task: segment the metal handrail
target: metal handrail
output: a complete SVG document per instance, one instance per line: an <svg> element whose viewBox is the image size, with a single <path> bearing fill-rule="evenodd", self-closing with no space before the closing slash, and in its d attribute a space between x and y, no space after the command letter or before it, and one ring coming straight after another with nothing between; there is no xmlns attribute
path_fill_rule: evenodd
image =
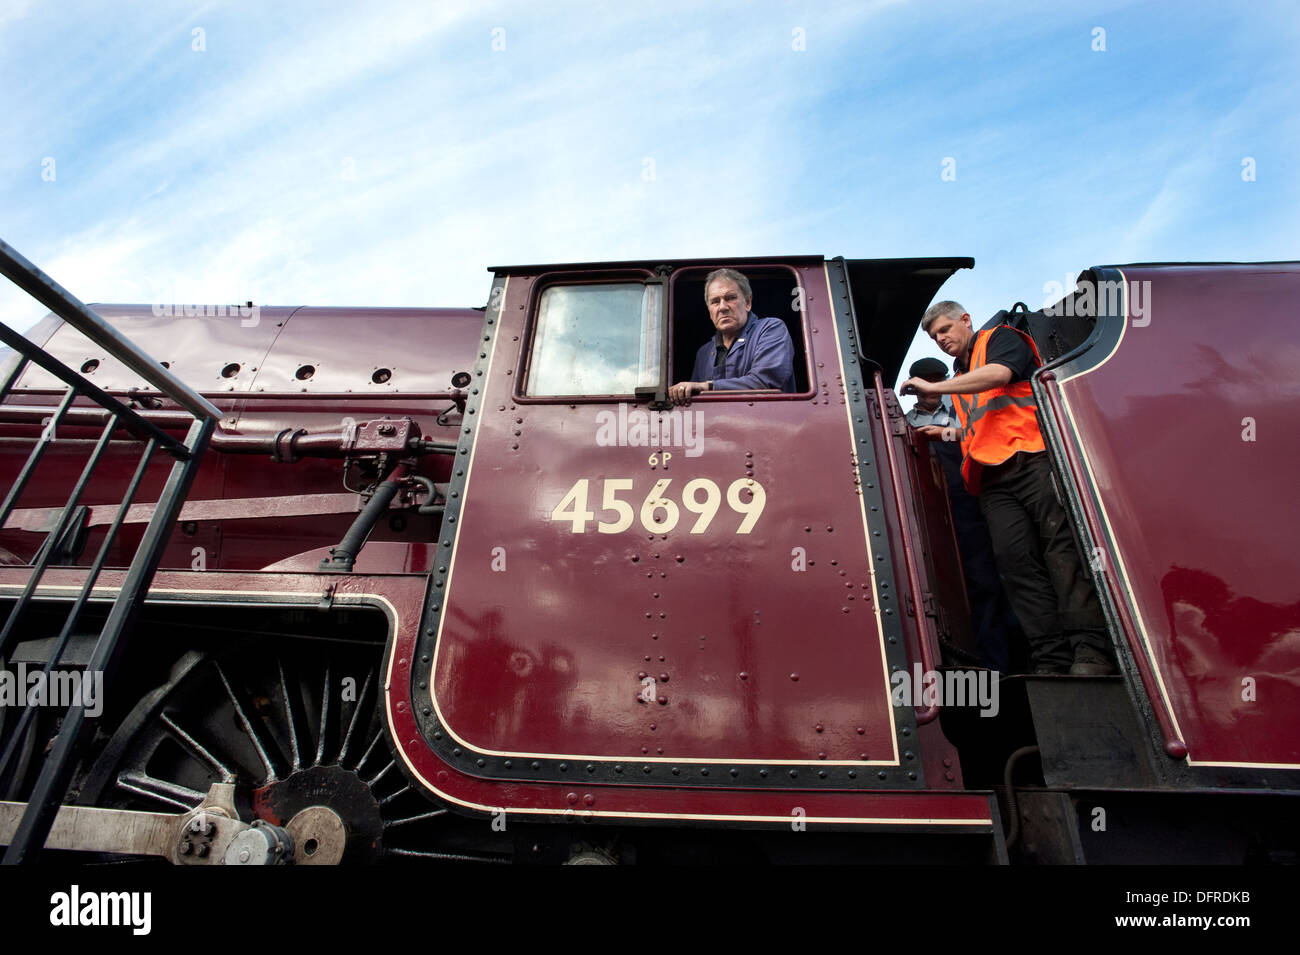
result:
<svg viewBox="0 0 1300 955"><path fill-rule="evenodd" d="M907 516L900 468L893 449L893 437L890 432L888 407L886 402L881 371L875 370L872 384L876 397L884 435L884 462L888 471L900 524L901 547L908 590L914 605L918 647L924 672L932 672L937 668L925 619L924 598L918 572L918 561L913 547L911 530ZM917 708L916 720L919 726L931 722L939 716L939 705L932 704Z"/></svg>
<svg viewBox="0 0 1300 955"><path fill-rule="evenodd" d="M219 420L223 414L210 402L201 396L119 332L93 311L4 241L0 239L0 273L139 375L146 381L171 398L197 418Z"/></svg>
<svg viewBox="0 0 1300 955"><path fill-rule="evenodd" d="M0 631L0 660L19 635L25 612L31 606L60 540L73 523L82 493L120 426L146 442L145 452L82 589L82 594L65 621L46 671L54 669L107 557L157 447L174 457L162 490L97 639L86 672L102 674L103 686L109 686L124 653L125 640L142 606L180 511L222 414L214 405L190 389L22 256L0 240L0 272L150 383L192 416L186 437L179 441L149 419L91 383L30 340L0 323L0 338L22 356L20 363L32 362L60 378L68 388L1 507L0 527L11 512L46 448L55 440L60 423L68 420L74 399L81 396L98 404L101 435L34 563L25 585ZM93 724L84 699L67 708L2 862L7 865L35 860L44 844L83 747L87 744ZM0 757L0 775L5 771L31 718L27 716ZM22 365L5 367L2 400L8 396Z"/></svg>

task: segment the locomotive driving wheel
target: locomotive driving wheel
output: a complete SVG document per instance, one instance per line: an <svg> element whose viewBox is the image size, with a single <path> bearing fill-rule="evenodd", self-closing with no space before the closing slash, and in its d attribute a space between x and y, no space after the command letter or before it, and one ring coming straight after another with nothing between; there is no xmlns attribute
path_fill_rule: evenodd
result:
<svg viewBox="0 0 1300 955"><path fill-rule="evenodd" d="M264 645L213 655L193 650L177 661L167 683L143 694L100 753L79 788L78 804L162 812L185 812L199 805L213 783L235 783L240 818L283 827L293 836L296 864L368 863L396 857L457 858L453 854L431 851L447 811L431 804L411 787L388 749L379 707L379 652L375 645L336 643L306 647L300 642L268 654Z"/></svg>

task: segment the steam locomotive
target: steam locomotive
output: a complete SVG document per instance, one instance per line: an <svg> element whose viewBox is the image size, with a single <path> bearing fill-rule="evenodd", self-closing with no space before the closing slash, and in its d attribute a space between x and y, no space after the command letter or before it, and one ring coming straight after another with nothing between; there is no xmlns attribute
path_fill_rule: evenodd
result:
<svg viewBox="0 0 1300 955"><path fill-rule="evenodd" d="M1300 532L1289 481L1300 409L1290 332L1300 264L1151 264L1090 268L1054 307L1012 315L1045 359L1033 382L1056 481L1106 613L1120 672L1112 678L999 674L978 668L944 476L928 439L908 429L892 388L926 305L968 258L855 260L820 256L496 266L486 307L461 309L82 305L5 245L5 272L53 310L25 339L11 332L0 414L0 487L8 487L0 533L0 671L0 840L11 863L64 852L77 859L148 855L181 865L374 862L955 861L1002 863L1288 860L1299 845L1294 798L1300 788L1300 587L1291 545ZM756 314L783 318L795 345L796 392L713 392L675 408L665 399L712 331L703 300L705 275L722 266L749 277Z"/></svg>

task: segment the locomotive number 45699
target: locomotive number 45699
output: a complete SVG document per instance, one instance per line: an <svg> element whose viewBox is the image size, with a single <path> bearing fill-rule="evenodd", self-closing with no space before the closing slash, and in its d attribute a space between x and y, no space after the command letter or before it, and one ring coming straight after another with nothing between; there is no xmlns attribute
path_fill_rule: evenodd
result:
<svg viewBox="0 0 1300 955"><path fill-rule="evenodd" d="M632 478L608 478L603 480L601 509L614 512L617 519L610 521L596 521L596 514L588 508L591 479L581 478L573 485L551 512L551 520L571 522L572 533L585 533L589 522L595 521L597 532L604 534L616 534L630 530L636 519L632 504L618 498L619 492L632 492L635 483ZM664 478L656 481L644 498L639 511L640 525L652 533L666 533L677 527L682 515L678 504L667 496L672 479ZM681 506L696 516L690 534L704 534L719 511L723 494L718 484L707 478L696 478L686 482L681 495ZM766 494L761 484L752 478L741 478L732 482L726 491L727 505L743 517L734 533L749 535L765 508ZM748 501L741 494L749 491Z"/></svg>

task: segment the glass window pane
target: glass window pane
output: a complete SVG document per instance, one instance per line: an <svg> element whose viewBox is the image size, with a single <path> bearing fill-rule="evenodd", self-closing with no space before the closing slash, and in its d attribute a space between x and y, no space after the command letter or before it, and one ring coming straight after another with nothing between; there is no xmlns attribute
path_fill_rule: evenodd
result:
<svg viewBox="0 0 1300 955"><path fill-rule="evenodd" d="M662 330L660 326L660 287L623 283L617 284L557 286L546 289L540 298L527 395L631 395L637 387L658 384Z"/></svg>

